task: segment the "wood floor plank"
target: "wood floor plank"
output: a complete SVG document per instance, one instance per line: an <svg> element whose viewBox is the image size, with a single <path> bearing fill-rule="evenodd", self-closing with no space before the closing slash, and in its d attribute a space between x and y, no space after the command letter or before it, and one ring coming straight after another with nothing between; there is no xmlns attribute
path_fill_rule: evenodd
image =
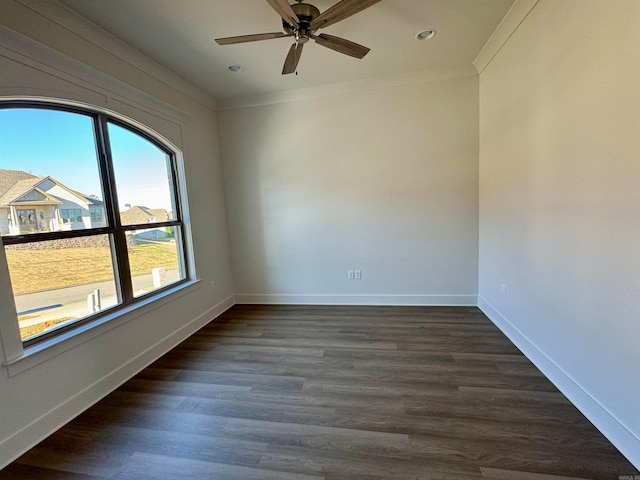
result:
<svg viewBox="0 0 640 480"><path fill-rule="evenodd" d="M0 471L0 480L108 480L112 477L103 477L95 475L91 475L76 473L49 468L45 468L29 465L23 465L18 463L14 463Z"/></svg>
<svg viewBox="0 0 640 480"><path fill-rule="evenodd" d="M233 438L252 439L268 442L274 445L299 446L314 448L320 451L341 451L355 453L366 453L376 456L407 459L411 457L411 453L407 448L409 436L405 434L391 433L343 428L301 424L271 422L267 421L242 419L230 419L225 428L225 432Z"/></svg>
<svg viewBox="0 0 640 480"><path fill-rule="evenodd" d="M283 404L269 403L235 399L231 401L225 400L202 398L192 398L184 402L181 410L204 415L214 415L229 418L235 418L265 420L282 423L308 424L319 425L326 424L335 413L335 409L330 407L318 406Z"/></svg>
<svg viewBox="0 0 640 480"><path fill-rule="evenodd" d="M459 462L423 461L415 457L410 459L379 457L367 454L359 454L350 452L318 450L313 448L290 446L269 447L259 464L264 468L274 468L278 470L320 475L329 480L404 480L408 479L417 480L482 480L483 478L478 467L470 463Z"/></svg>
<svg viewBox="0 0 640 480"><path fill-rule="evenodd" d="M119 392L148 393L152 392L157 394L173 396L179 396L183 398L196 397L227 399L236 398L251 391L251 386L222 385L193 382L167 381L162 381L150 380L145 378L135 377L124 384L119 388Z"/></svg>
<svg viewBox="0 0 640 480"><path fill-rule="evenodd" d="M170 435L159 435L157 430L125 426L109 426L100 432L94 443L100 445L102 451L123 452L128 454L128 458L137 452L172 457L176 457L216 463L226 463L251 467L257 465L269 445L265 443L231 439L223 435L216 435L197 433L189 433L174 431Z"/></svg>
<svg viewBox="0 0 640 480"><path fill-rule="evenodd" d="M297 336L271 338L264 335L252 338L228 336L224 340L223 349L235 350L251 348L257 351L265 351L266 353L277 352L288 354L302 353L308 355L322 356L324 352L323 348L345 348L397 350L396 342L390 341L370 340L367 335L359 335L360 339L356 338L352 335L336 335L334 339L321 333L309 334L302 332Z"/></svg>
<svg viewBox="0 0 640 480"><path fill-rule="evenodd" d="M238 479L251 480L324 480L320 476L291 473L219 463L144 453L135 453L113 478L117 480L174 480L186 477L190 480L234 480Z"/></svg>
<svg viewBox="0 0 640 480"><path fill-rule="evenodd" d="M113 477L125 463L130 455L124 451L98 447L92 443L85 445L81 448L75 447L62 448L53 442L49 441L35 447L17 460L20 464L79 474L94 475L100 477Z"/></svg>
<svg viewBox="0 0 640 480"><path fill-rule="evenodd" d="M389 307L236 305L0 472L0 480L177 480L272 480L599 480L640 474L476 307Z"/></svg>
<svg viewBox="0 0 640 480"><path fill-rule="evenodd" d="M397 412L401 412L405 411L406 405L405 398L401 396L390 397L386 396L376 397L368 395L330 392L331 393L314 392L310 393L302 392L266 392L252 391L246 396L249 400L257 402L265 402L274 404L322 406L331 408L350 407L357 409L367 409L371 411Z"/></svg>
<svg viewBox="0 0 640 480"><path fill-rule="evenodd" d="M174 432L216 436L223 432L228 420L224 417L197 414L175 410L167 410L139 408L128 408L108 407L98 404L81 415L63 429L74 428L87 430L97 434L115 426L150 429L158 432L158 436L166 436L171 438ZM51 437L42 442L46 443L57 441Z"/></svg>
<svg viewBox="0 0 640 480"><path fill-rule="evenodd" d="M521 422L525 421L562 428L573 426L583 426L587 423L586 419L577 413L572 405L561 406L557 405L552 408L545 404L539 405L528 404L524 405L509 405L490 402L471 402L460 395L457 399L452 396L445 398L430 398L426 401L422 399L411 399L406 402L406 415L420 416L448 417L473 420L475 419L515 421Z"/></svg>
<svg viewBox="0 0 640 480"><path fill-rule="evenodd" d="M615 457L582 452L578 449L574 449L570 452L559 450L556 446L550 447L542 445L535 446L511 443L508 448L504 448L504 443L484 440L473 440L463 441L456 439L434 436L410 436L410 442L411 448L422 457L438 459L446 458L455 461L473 462L483 467L488 467L534 473L554 474L559 473L566 476L585 477L596 479L618 478L619 472L625 471L627 462L619 456Z"/></svg>
<svg viewBox="0 0 640 480"><path fill-rule="evenodd" d="M482 472L484 480L587 480L583 478L560 476L554 475L540 474L528 472L520 472L511 470L507 470L490 468L482 468Z"/></svg>

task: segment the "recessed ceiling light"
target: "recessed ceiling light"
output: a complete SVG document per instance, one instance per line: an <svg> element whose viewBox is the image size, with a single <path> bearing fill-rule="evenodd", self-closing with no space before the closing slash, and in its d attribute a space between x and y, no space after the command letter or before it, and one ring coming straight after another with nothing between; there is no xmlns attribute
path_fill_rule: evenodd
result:
<svg viewBox="0 0 640 480"><path fill-rule="evenodd" d="M239 73L243 71L245 69L240 65L232 64L227 67L227 69L231 72L235 73Z"/></svg>
<svg viewBox="0 0 640 480"><path fill-rule="evenodd" d="M431 39L435 36L436 32L434 29L428 29L422 31L417 34L415 38L420 41L425 40Z"/></svg>

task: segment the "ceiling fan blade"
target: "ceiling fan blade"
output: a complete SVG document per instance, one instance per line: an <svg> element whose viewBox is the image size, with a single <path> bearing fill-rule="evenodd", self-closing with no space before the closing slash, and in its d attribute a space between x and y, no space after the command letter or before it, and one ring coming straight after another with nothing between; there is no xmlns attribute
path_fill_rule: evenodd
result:
<svg viewBox="0 0 640 480"><path fill-rule="evenodd" d="M310 26L310 31L319 28L324 28L339 21L343 20L379 2L381 0L341 0L341 1L325 11L314 19Z"/></svg>
<svg viewBox="0 0 640 480"><path fill-rule="evenodd" d="M291 47L286 58L283 68L282 73L283 75L292 73L296 71L302 52L304 44L302 43L294 43Z"/></svg>
<svg viewBox="0 0 640 480"><path fill-rule="evenodd" d="M317 43L340 53L361 59L371 50L366 47L342 38L326 34L320 34L319 36L311 36Z"/></svg>
<svg viewBox="0 0 640 480"><path fill-rule="evenodd" d="M265 40L286 37L293 36L293 34L289 34L282 32L274 32L272 33L268 33L254 34L238 36L219 38L214 40L220 45L225 45L242 43Z"/></svg>
<svg viewBox="0 0 640 480"><path fill-rule="evenodd" d="M299 26L297 14L296 14L287 0L266 0L269 5L278 13L285 22L298 28Z"/></svg>

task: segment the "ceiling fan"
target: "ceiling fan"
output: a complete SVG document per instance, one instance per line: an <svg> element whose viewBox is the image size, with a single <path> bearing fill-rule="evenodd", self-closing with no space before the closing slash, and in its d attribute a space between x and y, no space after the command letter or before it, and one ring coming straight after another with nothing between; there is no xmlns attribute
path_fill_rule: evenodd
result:
<svg viewBox="0 0 640 480"><path fill-rule="evenodd" d="M328 9L321 13L318 8L301 0L297 0L297 4L290 5L287 0L266 0L269 5L281 16L284 32L265 33L219 38L214 41L221 45L227 45L287 37L294 37L295 41L290 48L283 67L282 74L290 74L295 72L305 43L312 39L318 44L344 54L360 59L364 57L371 49L342 38L323 33L316 35L318 29L327 27L351 16L379 2L381 0L342 0Z"/></svg>

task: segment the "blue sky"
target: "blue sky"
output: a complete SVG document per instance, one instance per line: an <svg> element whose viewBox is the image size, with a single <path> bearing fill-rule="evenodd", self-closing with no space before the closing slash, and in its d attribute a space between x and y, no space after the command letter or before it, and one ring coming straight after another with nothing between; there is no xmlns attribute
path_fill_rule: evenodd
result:
<svg viewBox="0 0 640 480"><path fill-rule="evenodd" d="M169 211L173 211L170 199L168 173L166 166L167 157L165 153L143 138L127 130L115 125L109 125L109 134L119 199L122 211L125 204L145 206L152 208L163 208Z"/></svg>
<svg viewBox="0 0 640 480"><path fill-rule="evenodd" d="M93 131L93 122L91 117L66 112L35 109L0 109L0 169L23 170L37 176L51 176L70 188L85 194L103 198L100 184ZM123 211L125 204L137 205L172 210L169 195L165 154L150 142L125 129L110 124L109 130L119 199Z"/></svg>

